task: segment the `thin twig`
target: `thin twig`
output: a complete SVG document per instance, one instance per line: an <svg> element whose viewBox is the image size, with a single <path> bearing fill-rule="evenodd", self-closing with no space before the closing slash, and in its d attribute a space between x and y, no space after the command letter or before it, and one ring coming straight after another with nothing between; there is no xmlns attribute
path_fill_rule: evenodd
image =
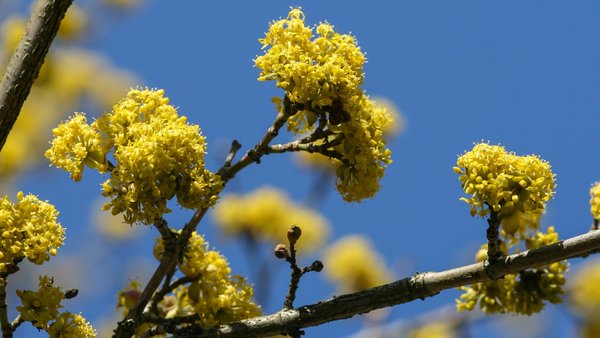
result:
<svg viewBox="0 0 600 338"><path fill-rule="evenodd" d="M5 143L9 133L13 126L37 76L52 42L59 28L61 21L73 0L39 0L34 7L26 28L25 34L18 45L10 60L0 86L0 151Z"/></svg>
<svg viewBox="0 0 600 338"><path fill-rule="evenodd" d="M274 314L245 320L220 326L209 330L197 330L193 334L183 335L175 335L175 337L195 337L199 338L218 337L265 337L287 332L288 328L305 328L348 318L375 310L433 296L444 290L499 278L505 275L567 259L586 255L600 248L600 231L594 231L538 248L507 256L502 257L487 270L481 262L440 272L419 273L414 276L352 294L341 295L328 300L294 309L285 309Z"/></svg>

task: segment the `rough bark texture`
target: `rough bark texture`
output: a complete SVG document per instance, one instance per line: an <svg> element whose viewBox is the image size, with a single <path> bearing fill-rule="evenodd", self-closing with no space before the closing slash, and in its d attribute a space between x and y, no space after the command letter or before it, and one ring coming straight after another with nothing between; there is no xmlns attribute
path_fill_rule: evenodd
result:
<svg viewBox="0 0 600 338"><path fill-rule="evenodd" d="M73 0L38 0L34 7L24 35L10 60L0 86L0 150L1 150L18 116L23 104L29 93L34 81L37 77L42 64L52 42L58 30L61 21Z"/></svg>

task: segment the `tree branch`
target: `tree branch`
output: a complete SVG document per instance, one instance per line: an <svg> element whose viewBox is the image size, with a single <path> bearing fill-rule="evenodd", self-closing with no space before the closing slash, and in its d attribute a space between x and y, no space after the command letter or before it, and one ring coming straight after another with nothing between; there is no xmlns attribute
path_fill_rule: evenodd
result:
<svg viewBox="0 0 600 338"><path fill-rule="evenodd" d="M405 303L433 296L444 290L499 278L505 275L567 259L590 254L600 248L600 231L593 231L588 233L535 249L512 255L501 257L491 265L487 262L468 265L440 272L432 272L418 273L413 276L384 285L355 293L338 296L328 300L294 309L283 310L274 314L245 320L194 333L189 335L177 335L177 337L196 337L200 338L217 337L263 337L287 332L289 328L305 328L343 319L382 308Z"/></svg>
<svg viewBox="0 0 600 338"><path fill-rule="evenodd" d="M38 0L27 25L25 34L18 45L10 60L0 86L0 151L5 143L9 133L15 123L23 104L29 93L33 83L38 74L51 43L58 30L61 21L73 0Z"/></svg>

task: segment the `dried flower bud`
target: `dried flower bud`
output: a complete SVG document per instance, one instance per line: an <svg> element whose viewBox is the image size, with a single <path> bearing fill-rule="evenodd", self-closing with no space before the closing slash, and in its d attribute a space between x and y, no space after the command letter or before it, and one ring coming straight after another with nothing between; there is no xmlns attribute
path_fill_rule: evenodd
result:
<svg viewBox="0 0 600 338"><path fill-rule="evenodd" d="M323 263L319 260L315 260L311 265L311 270L314 271L318 272L322 271L324 267Z"/></svg>
<svg viewBox="0 0 600 338"><path fill-rule="evenodd" d="M75 298L78 294L78 289L70 289L66 291L64 297L66 299L70 299Z"/></svg>
<svg viewBox="0 0 600 338"><path fill-rule="evenodd" d="M301 228L295 225L288 230L287 235L290 244L295 244L298 240L300 237L302 233Z"/></svg>
<svg viewBox="0 0 600 338"><path fill-rule="evenodd" d="M276 246L275 245L274 254L277 258L282 259L289 257L289 253L287 247L283 244L278 244Z"/></svg>

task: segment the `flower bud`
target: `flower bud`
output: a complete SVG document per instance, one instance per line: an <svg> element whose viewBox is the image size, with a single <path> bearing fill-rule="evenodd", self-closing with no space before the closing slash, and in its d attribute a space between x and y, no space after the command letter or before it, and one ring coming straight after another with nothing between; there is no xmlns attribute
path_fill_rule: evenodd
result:
<svg viewBox="0 0 600 338"><path fill-rule="evenodd" d="M290 243L291 244L295 244L298 240L300 237L302 232L300 227L299 227L295 225L289 229L287 233L287 237Z"/></svg>
<svg viewBox="0 0 600 338"><path fill-rule="evenodd" d="M283 244L277 244L275 247L274 251L274 255L279 259L284 259L287 257L289 257L289 253L287 247Z"/></svg>
<svg viewBox="0 0 600 338"><path fill-rule="evenodd" d="M319 260L315 260L311 265L311 270L314 271L318 272L322 271L324 267L323 263Z"/></svg>

